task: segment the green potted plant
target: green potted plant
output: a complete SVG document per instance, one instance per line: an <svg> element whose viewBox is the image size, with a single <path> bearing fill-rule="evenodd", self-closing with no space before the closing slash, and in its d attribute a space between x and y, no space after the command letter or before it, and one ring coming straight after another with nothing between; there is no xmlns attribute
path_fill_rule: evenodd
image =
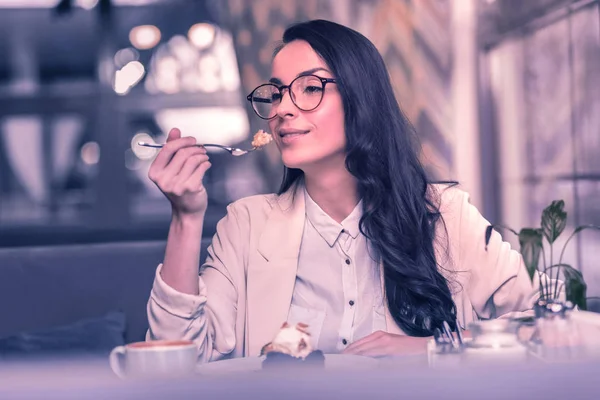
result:
<svg viewBox="0 0 600 400"><path fill-rule="evenodd" d="M587 310L587 300L586 296L587 286L581 272L570 265L563 262L564 251L573 237L583 230L590 229L600 230L600 226L592 225L583 225L576 227L566 241L562 249L557 263L554 262L554 243L563 232L566 226L567 218L563 200L555 200L547 207L542 212L540 228L523 228L518 232L507 226L496 224L488 226L485 235L486 250L492 234L492 230L496 228L506 229L517 236L519 240L520 250L526 269L531 280L538 279L540 296L536 305L544 305L550 303L558 302L558 296L562 289L559 285L559 279L561 272L562 275L566 300L582 310ZM548 252L544 245L545 241L549 246ZM540 257L544 261L540 265Z"/></svg>

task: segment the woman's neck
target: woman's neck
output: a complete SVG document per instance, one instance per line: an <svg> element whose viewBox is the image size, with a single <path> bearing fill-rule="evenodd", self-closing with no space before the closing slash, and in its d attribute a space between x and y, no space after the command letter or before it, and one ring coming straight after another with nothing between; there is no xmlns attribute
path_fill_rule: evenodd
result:
<svg viewBox="0 0 600 400"><path fill-rule="evenodd" d="M338 223L342 222L354 209L360 200L358 194L356 178L349 173L344 166L343 169L332 171L320 171L313 173L305 173L304 180L307 192L323 211Z"/></svg>

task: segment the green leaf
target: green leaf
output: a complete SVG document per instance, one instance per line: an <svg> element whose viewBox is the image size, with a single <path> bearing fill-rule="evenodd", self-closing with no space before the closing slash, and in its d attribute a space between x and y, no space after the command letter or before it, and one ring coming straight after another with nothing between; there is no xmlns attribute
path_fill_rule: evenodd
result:
<svg viewBox="0 0 600 400"><path fill-rule="evenodd" d="M587 305L586 296L587 286L584 280L582 273L570 266L566 265L561 268L565 279L566 299L576 305L582 310L587 310Z"/></svg>
<svg viewBox="0 0 600 400"><path fill-rule="evenodd" d="M533 281L539 263L539 259L543 248L543 235L541 229L523 228L518 234L520 246L520 250L531 281Z"/></svg>
<svg viewBox="0 0 600 400"><path fill-rule="evenodd" d="M562 232L566 225L567 213L564 209L564 200L554 200L548 207L543 210L541 224L544 235L550 244L554 242Z"/></svg>

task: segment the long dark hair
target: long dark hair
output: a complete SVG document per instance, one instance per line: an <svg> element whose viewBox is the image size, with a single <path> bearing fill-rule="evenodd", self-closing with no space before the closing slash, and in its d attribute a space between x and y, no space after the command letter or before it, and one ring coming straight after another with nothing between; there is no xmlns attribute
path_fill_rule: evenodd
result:
<svg viewBox="0 0 600 400"><path fill-rule="evenodd" d="M315 20L292 25L284 33L283 42L275 52L293 40L305 40L321 56L338 80L338 89L343 100L347 145L345 167L357 179L359 196L363 201L363 215L360 221L360 230L366 237L377 261L383 263L386 301L393 319L405 333L412 336L429 336L446 321L453 327L456 320L456 308L446 279L439 271L434 251L435 227L441 215L433 195L424 169L418 157L419 145L413 128L402 112L395 97L386 66L376 47L363 35L347 27L326 20ZM300 169L285 168L280 194L292 188L304 176Z"/></svg>

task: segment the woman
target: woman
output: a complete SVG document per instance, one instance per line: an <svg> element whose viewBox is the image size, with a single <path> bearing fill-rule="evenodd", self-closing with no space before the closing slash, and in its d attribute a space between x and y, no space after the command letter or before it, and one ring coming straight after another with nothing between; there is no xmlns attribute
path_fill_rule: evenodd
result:
<svg viewBox="0 0 600 400"><path fill-rule="evenodd" d="M495 232L486 252L483 241L487 222L469 202L467 194L450 185L430 184L418 159L412 128L397 104L383 60L371 41L353 30L328 21L318 20L294 25L284 32L283 42L273 58L271 83L260 86L248 97L259 117L266 119L285 166L285 175L279 194L254 196L231 204L224 219L219 222L207 259L198 276L201 232L208 199L201 179L210 165L205 150L194 146L195 138L182 138L175 128L150 169L149 176L171 201L173 210L164 263L159 266L148 305L149 325L148 339L192 339L198 344L202 361L258 355L262 346L272 339L284 321L309 323L314 346L324 351L377 356L425 351L427 337L445 321L463 328L476 317L489 318L529 308L533 288L519 256Z"/></svg>

